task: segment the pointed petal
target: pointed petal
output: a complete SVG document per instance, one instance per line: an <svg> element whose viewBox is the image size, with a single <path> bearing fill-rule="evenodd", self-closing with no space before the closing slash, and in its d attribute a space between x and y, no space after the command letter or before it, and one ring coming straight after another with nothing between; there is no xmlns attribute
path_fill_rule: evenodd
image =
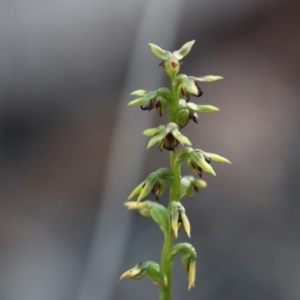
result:
<svg viewBox="0 0 300 300"><path fill-rule="evenodd" d="M171 225L176 239L178 236L178 232L179 228L178 219L176 221L175 217L174 219L172 219Z"/></svg>
<svg viewBox="0 0 300 300"><path fill-rule="evenodd" d="M143 97L136 99L128 103L127 106L138 106L143 105L147 103L149 103L150 100L146 97Z"/></svg>
<svg viewBox="0 0 300 300"><path fill-rule="evenodd" d="M129 202L125 202L124 205L130 210L138 210L139 206L137 202L135 201L127 201Z"/></svg>
<svg viewBox="0 0 300 300"><path fill-rule="evenodd" d="M205 152L205 155L210 158L211 158L211 160L218 162L226 163L231 164L231 163L228 159L217 154Z"/></svg>
<svg viewBox="0 0 300 300"><path fill-rule="evenodd" d="M135 201L129 201L124 203L125 206L130 210L137 210L145 217L149 217L151 216L151 212L150 212L153 207L156 203L152 201L148 200L147 200L140 203L139 203Z"/></svg>
<svg viewBox="0 0 300 300"><path fill-rule="evenodd" d="M189 290L193 287L195 286L196 274L196 261L191 259L189 264L188 279L188 290Z"/></svg>
<svg viewBox="0 0 300 300"><path fill-rule="evenodd" d="M165 137L167 133L166 134L166 130L163 130L162 132L157 135L153 136L149 141L147 146L147 150L148 149L157 143L158 143L162 142Z"/></svg>
<svg viewBox="0 0 300 300"><path fill-rule="evenodd" d="M136 90L131 93L130 95L139 96L141 97L147 94L147 91L145 90L139 89L141 90Z"/></svg>
<svg viewBox="0 0 300 300"><path fill-rule="evenodd" d="M140 194L140 193L142 190L145 183L145 180L139 184L131 193L128 198L128 200L129 200L135 196L139 194Z"/></svg>
<svg viewBox="0 0 300 300"><path fill-rule="evenodd" d="M175 138L181 143L186 145L191 146L192 144L188 138L180 133L178 130L173 130L172 133Z"/></svg>
<svg viewBox="0 0 300 300"><path fill-rule="evenodd" d="M173 230L174 234L176 238L178 237L179 223L178 225L179 212L177 207L175 206L173 206L171 210L171 226Z"/></svg>
<svg viewBox="0 0 300 300"><path fill-rule="evenodd" d="M211 82L220 80L225 79L222 76L208 75L200 77L195 77L191 76L189 77L197 81L204 82Z"/></svg>
<svg viewBox="0 0 300 300"><path fill-rule="evenodd" d="M181 217L183 224L185 230L189 238L191 237L190 232L191 230L190 223L185 213L185 211L181 211Z"/></svg>
<svg viewBox="0 0 300 300"><path fill-rule="evenodd" d="M164 60L166 60L170 58L171 54L169 51L167 51L156 45L151 43L149 43L149 45L151 48L151 50L155 55Z"/></svg>
<svg viewBox="0 0 300 300"><path fill-rule="evenodd" d="M150 136L148 137L156 135L161 132L165 129L165 126L163 125L161 125L155 128L153 128L147 129L143 131L143 135Z"/></svg>
<svg viewBox="0 0 300 300"><path fill-rule="evenodd" d="M125 272L120 276L119 281L120 281L126 278L136 279L140 279L139 276L141 274L141 270L139 268L135 267Z"/></svg>
<svg viewBox="0 0 300 300"><path fill-rule="evenodd" d="M194 152L191 155L191 157L199 167L203 169L206 172L210 173L215 176L217 175L209 163L207 162L206 161L203 155L203 154L198 153Z"/></svg>
<svg viewBox="0 0 300 300"><path fill-rule="evenodd" d="M219 111L219 108L215 107L216 106L206 105L198 105L194 103L190 102L187 105L189 109L191 109L195 111L208 113L211 112Z"/></svg>
<svg viewBox="0 0 300 300"><path fill-rule="evenodd" d="M195 40L193 40L191 41L186 43L178 50L173 52L173 55L179 60L186 56L190 51L192 47L195 42Z"/></svg>
<svg viewBox="0 0 300 300"><path fill-rule="evenodd" d="M137 202L139 202L149 194L157 182L159 178L158 174L155 172L153 173L152 173L147 177L146 182L144 186L137 199Z"/></svg>
<svg viewBox="0 0 300 300"><path fill-rule="evenodd" d="M147 93L147 94L140 98L138 98L128 103L128 106L137 105L142 105L150 101L150 100L155 98L155 96L156 98L158 93L155 89L155 91L151 91Z"/></svg>

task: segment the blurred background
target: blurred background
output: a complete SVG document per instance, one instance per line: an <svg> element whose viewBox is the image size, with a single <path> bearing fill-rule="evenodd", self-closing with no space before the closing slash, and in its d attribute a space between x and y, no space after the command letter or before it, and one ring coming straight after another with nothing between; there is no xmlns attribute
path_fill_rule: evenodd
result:
<svg viewBox="0 0 300 300"><path fill-rule="evenodd" d="M224 76L224 81L201 85L204 95L191 101L220 107L219 113L199 115L199 125L192 123L184 130L196 147L223 155L232 161L232 165L214 164L218 176L203 175L209 186L194 198L184 202L192 227L191 242L198 252L196 288L187 292L187 275L177 260L174 265L174 299L229 300L300 300L300 197L299 119L300 39L300 2L296 0L227 0L185 0L69 1L5 0L0 2L0 133L1 141L0 174L0 300L81 300L158 299L158 289L147 279L137 282L128 280L117 283L120 274L140 261L150 260L159 261L162 242L162 235L156 224L134 212L127 212L123 204L131 190L149 173L160 167L168 167L168 152L160 152L155 148L146 151L147 138L142 136L142 129L163 123L156 111L146 112L136 108L125 108L131 99L130 92L137 89L151 90L170 83L159 66L160 60L152 54L147 43L155 43L166 49L176 50L185 42L196 39L196 43L181 67L181 73L197 76L213 74ZM178 240L187 241L183 231Z"/></svg>

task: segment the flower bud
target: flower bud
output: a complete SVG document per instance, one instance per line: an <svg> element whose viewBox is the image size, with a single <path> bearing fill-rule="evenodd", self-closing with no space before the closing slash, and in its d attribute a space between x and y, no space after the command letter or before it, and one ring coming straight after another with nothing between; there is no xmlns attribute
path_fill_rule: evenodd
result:
<svg viewBox="0 0 300 300"><path fill-rule="evenodd" d="M179 126L180 128L184 128L188 123L190 118L190 114L188 109L187 108L183 108L179 110L178 111L176 117L176 122Z"/></svg>
<svg viewBox="0 0 300 300"><path fill-rule="evenodd" d="M181 203L176 201L172 201L169 206L171 218L171 226L174 232L174 234L177 239L178 235L178 231L181 225L182 223L183 225L185 230L189 238L190 236L190 224L188 219L185 213L185 210Z"/></svg>
<svg viewBox="0 0 300 300"><path fill-rule="evenodd" d="M147 276L156 284L158 284L164 286L166 283L166 276L165 276L163 271L157 263L150 261L145 261L147 262L140 263L135 266L131 269L123 273L120 278L119 281L125 278L131 278L129 279L139 280Z"/></svg>
<svg viewBox="0 0 300 300"><path fill-rule="evenodd" d="M174 260L175 256L181 254L183 255L181 260L183 267L187 270L188 274L188 290L195 286L196 272L196 266L197 254L195 248L191 245L187 243L180 243L173 246L170 257L172 261Z"/></svg>
<svg viewBox="0 0 300 300"><path fill-rule="evenodd" d="M191 198L194 196L195 192L198 192L199 187L200 188L204 188L208 185L207 184L204 180L200 180L196 179L192 176L185 176L181 178L180 193L180 199L181 199L185 196Z"/></svg>

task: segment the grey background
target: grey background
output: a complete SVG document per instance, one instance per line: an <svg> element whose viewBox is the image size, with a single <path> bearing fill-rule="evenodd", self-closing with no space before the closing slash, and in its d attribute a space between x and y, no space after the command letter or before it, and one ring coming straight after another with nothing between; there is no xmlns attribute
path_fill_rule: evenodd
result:
<svg viewBox="0 0 300 300"><path fill-rule="evenodd" d="M147 44L151 42L174 51L187 41L197 39L192 51L184 60L181 72L197 76L212 74L225 76L223 81L201 85L205 95L192 100L198 103L215 105L221 109L218 113L200 116L198 125L190 124L184 131L196 147L223 155L232 161L232 165L213 164L218 176L204 175L209 186L193 199L183 201L193 228L191 242L198 251L197 277L196 288L188 292L186 274L177 260L174 265L174 299L230 300L296 300L300 298L299 181L299 146L300 8L298 1L229 1L213 0L164 2L131 0L123 1L59 1L14 0L0 2L0 130L1 141L0 172L0 300L63 300L158 299L157 289L149 280L117 282L119 275L141 260L159 260L162 236L156 225L134 212L127 212L123 204L132 188L157 167L168 166L168 153L155 149L145 150L147 139L140 133L148 126L163 123L155 111L145 113L137 108L126 108L132 90L142 88L148 90L169 84ZM183 231L178 240L187 241Z"/></svg>

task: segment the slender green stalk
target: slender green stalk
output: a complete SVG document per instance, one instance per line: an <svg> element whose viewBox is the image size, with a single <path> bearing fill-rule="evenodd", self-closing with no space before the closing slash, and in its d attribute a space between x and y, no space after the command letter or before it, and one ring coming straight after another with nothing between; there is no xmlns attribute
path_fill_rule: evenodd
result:
<svg viewBox="0 0 300 300"><path fill-rule="evenodd" d="M174 233L170 225L167 233L164 236L164 243L162 252L161 265L167 279L167 283L166 286L162 286L160 292L160 300L170 300L172 296L172 262L169 258L174 241ZM170 153L170 161L171 169L173 173L174 177L173 181L171 184L170 190L169 203L172 201L177 201L179 197L180 187L180 176L181 178L180 169L180 164L176 163L176 153L172 151ZM172 85L173 98L170 104L169 122L176 122L176 115L178 108L178 104L179 100L178 93L177 89L175 85L175 76L170 76Z"/></svg>
<svg viewBox="0 0 300 300"><path fill-rule="evenodd" d="M171 251L173 245L174 239L174 235L173 231L171 227L169 227L168 233L164 235L164 243L163 247L162 254L161 266L164 272L167 279L167 283L166 285L161 287L160 292L160 300L169 300L171 299L172 289L172 264L169 259L169 255Z"/></svg>
<svg viewBox="0 0 300 300"><path fill-rule="evenodd" d="M148 149L158 143L160 151L164 149L170 151L170 169L160 168L155 172L150 173L130 194L128 200L137 196L137 200L126 202L125 205L130 209L138 210L144 217L150 217L158 224L164 235L164 242L161 257L161 264L150 261L139 263L135 266L121 275L120 280L126 278L141 279L147 276L160 287L160 300L172 300L172 265L174 257L182 254L182 264L188 275L188 290L195 286L197 252L190 243L180 243L173 246L175 237L177 238L181 224L190 238L191 226L181 201L183 197L193 197L197 189L206 187L206 182L201 179L197 179L192 176L181 176L181 163L186 159L189 169L201 177L203 171L215 175L214 171L210 164L211 160L220 162L231 163L227 159L217 154L205 152L199 149L193 149L190 140L179 131L191 120L197 123L198 116L196 112L208 112L219 111L216 107L209 105L198 105L190 101L190 95L201 97L202 91L196 82L210 82L222 79L222 77L212 75L197 77L178 74L180 70L180 60L189 53L195 41L190 41L174 52L167 51L154 44L149 44L153 53L163 60L160 65L164 68L171 81L172 90L165 88L160 88L154 91L136 90L131 94L139 98L130 102L128 106L139 106L144 110L150 111L155 107L161 116L169 105L169 121L167 125L161 125L155 128L146 129L143 134L150 137L147 147ZM158 201L166 189L166 181L170 181L170 190L168 208L159 203L145 199L149 193L153 193ZM181 149L177 150L179 144L183 146Z"/></svg>

